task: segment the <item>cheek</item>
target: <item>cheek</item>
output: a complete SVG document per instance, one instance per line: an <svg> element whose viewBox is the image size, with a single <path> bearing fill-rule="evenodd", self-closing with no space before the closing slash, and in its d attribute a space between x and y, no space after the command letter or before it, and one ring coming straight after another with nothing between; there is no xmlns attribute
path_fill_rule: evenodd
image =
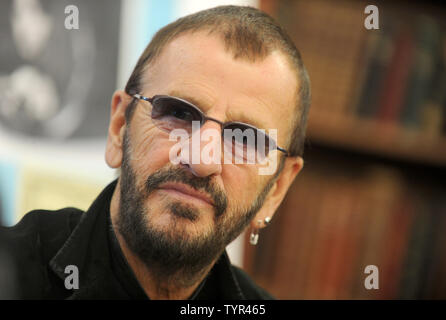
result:
<svg viewBox="0 0 446 320"><path fill-rule="evenodd" d="M230 165L223 171L222 176L224 183L227 199L228 197L228 205L229 212L236 212L245 211L249 209L257 197L261 190L262 182L258 173L257 166L252 166L248 165L244 166L238 166Z"/></svg>
<svg viewBox="0 0 446 320"><path fill-rule="evenodd" d="M145 180L149 175L162 168L167 166L170 162L169 157L169 152L170 148L167 141L162 141L162 139L154 139L145 143L141 144L140 149L136 156L132 159L132 163L133 167L137 170L138 174L143 176Z"/></svg>
<svg viewBox="0 0 446 320"><path fill-rule="evenodd" d="M171 146L167 135L157 129L156 127L151 126L146 129L139 132L135 132L130 139L131 141L131 158L130 160L135 172L138 184L143 184L149 175L153 174L156 171L170 164L169 153Z"/></svg>

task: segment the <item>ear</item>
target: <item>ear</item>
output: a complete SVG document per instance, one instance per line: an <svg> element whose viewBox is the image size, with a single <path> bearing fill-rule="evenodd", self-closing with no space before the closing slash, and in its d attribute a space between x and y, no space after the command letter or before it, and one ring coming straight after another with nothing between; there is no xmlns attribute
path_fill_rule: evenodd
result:
<svg viewBox="0 0 446 320"><path fill-rule="evenodd" d="M285 196L291 184L294 180L297 175L303 167L303 161L302 157L287 157L285 160L284 168L275 182L268 195L262 207L251 222L251 228L262 228L266 226L265 222L265 218L269 217L271 219Z"/></svg>
<svg viewBox="0 0 446 320"><path fill-rule="evenodd" d="M123 90L117 90L113 95L111 102L111 111L110 124L109 124L105 158L108 165L112 168L117 168L121 166L123 153L123 139L126 125L125 112L126 109L131 100L131 99Z"/></svg>

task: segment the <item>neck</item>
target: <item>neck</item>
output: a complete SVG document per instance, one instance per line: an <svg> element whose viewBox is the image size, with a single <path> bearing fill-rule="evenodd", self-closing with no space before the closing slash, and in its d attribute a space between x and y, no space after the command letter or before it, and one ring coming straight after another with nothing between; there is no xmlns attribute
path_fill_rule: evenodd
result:
<svg viewBox="0 0 446 320"><path fill-rule="evenodd" d="M116 228L116 220L118 215L120 192L120 184L118 182L111 201L110 208L110 212L113 228L124 256L133 272L136 278L148 297L152 300L165 300L169 299L184 300L189 298L204 279L214 264L216 260L207 267L193 275L188 274L186 275L180 270L173 275L165 276L162 275L159 268L154 269L144 264L138 256L130 250L125 240Z"/></svg>

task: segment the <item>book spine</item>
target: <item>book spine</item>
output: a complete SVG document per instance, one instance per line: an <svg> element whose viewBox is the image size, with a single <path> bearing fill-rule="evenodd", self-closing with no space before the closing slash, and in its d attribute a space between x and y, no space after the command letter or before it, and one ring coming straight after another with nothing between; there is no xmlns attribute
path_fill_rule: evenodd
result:
<svg viewBox="0 0 446 320"><path fill-rule="evenodd" d="M413 35L409 27L401 27L395 40L395 48L384 81L378 104L379 108L377 116L378 120L389 122L396 122L396 121L403 106L409 71L412 64L414 49Z"/></svg>
<svg viewBox="0 0 446 320"><path fill-rule="evenodd" d="M416 128L420 128L421 111L424 103L428 97L429 91L434 70L434 57L438 43L439 32L437 23L433 19L422 16L418 22L416 46L415 62L410 73L408 88L403 110L400 116L402 124L407 127Z"/></svg>

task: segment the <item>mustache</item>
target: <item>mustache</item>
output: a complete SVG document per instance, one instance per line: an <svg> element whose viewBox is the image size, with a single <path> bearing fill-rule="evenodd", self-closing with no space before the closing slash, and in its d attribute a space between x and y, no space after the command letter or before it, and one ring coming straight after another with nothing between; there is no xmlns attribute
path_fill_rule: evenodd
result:
<svg viewBox="0 0 446 320"><path fill-rule="evenodd" d="M180 167L170 168L163 170L159 170L148 177L145 184L146 191L148 195L152 192L159 188L161 184L169 182L180 182L189 186L198 191L201 190L205 191L213 200L217 217L221 216L226 211L227 205L227 197L218 187L213 184L210 177L204 177L202 178L193 176Z"/></svg>

